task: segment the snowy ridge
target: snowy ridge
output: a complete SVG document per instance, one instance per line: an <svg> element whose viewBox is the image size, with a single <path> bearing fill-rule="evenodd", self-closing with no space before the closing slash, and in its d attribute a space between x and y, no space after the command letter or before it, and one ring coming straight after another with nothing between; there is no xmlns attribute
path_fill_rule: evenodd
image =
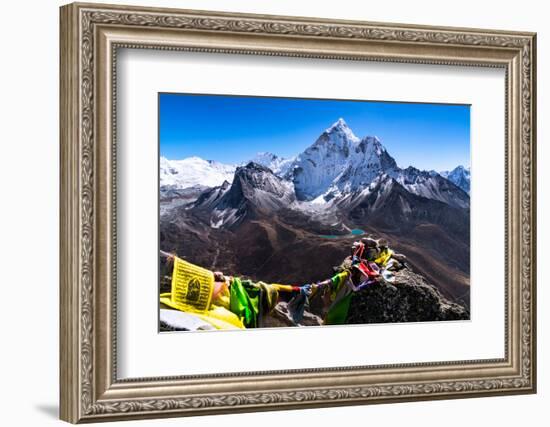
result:
<svg viewBox="0 0 550 427"><path fill-rule="evenodd" d="M259 152L251 161L266 167L272 170L274 174L282 177L287 174L295 158L286 158L280 157L275 154L268 152Z"/></svg>
<svg viewBox="0 0 550 427"><path fill-rule="evenodd" d="M238 165L226 164L210 160L205 160L199 157L194 156L180 160L169 160L164 157L160 157L160 184L161 188L169 188L175 190L179 190L197 186L206 187L214 187L222 185L226 181L231 183ZM251 161L271 169L273 173L281 177L287 174L294 158L282 158L272 153L264 152L259 152ZM240 166L244 166L247 162Z"/></svg>
<svg viewBox="0 0 550 427"><path fill-rule="evenodd" d="M161 187L168 186L179 189L183 189L199 185L207 187L214 187L222 185L224 181L232 182L236 166L202 159L198 157L191 157L181 160L169 160L164 157L160 157L160 183Z"/></svg>
<svg viewBox="0 0 550 427"><path fill-rule="evenodd" d="M361 185L367 185L385 168L396 166L394 161L387 153L377 137L367 137L361 140L352 131L344 120L341 118L325 131L321 135L316 141L301 154L297 158L292 164L290 173L296 189L296 194L299 199L306 200L312 200L323 194L351 191Z"/></svg>
<svg viewBox="0 0 550 427"><path fill-rule="evenodd" d="M440 201L452 205L464 208L469 207L469 197L454 186L456 185L438 174L433 174L432 172L422 171L410 166L409 168L399 170L390 175L400 184L412 193L426 198Z"/></svg>

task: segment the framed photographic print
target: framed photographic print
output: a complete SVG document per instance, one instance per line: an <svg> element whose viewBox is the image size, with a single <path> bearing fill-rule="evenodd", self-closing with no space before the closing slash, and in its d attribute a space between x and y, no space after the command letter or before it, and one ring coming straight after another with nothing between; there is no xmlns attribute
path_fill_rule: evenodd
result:
<svg viewBox="0 0 550 427"><path fill-rule="evenodd" d="M86 4L73 4L61 7L61 419L73 422L176 416L525 393L536 391L535 278L536 185L535 180L535 34L513 32Z"/></svg>
<svg viewBox="0 0 550 427"><path fill-rule="evenodd" d="M190 94L160 93L159 98L161 284L160 330L223 330L265 327L313 326L396 322L469 320L470 220L470 105L464 105ZM342 115L367 131L376 129L376 135L357 136ZM382 144L387 134L401 163L410 165L403 169Z"/></svg>

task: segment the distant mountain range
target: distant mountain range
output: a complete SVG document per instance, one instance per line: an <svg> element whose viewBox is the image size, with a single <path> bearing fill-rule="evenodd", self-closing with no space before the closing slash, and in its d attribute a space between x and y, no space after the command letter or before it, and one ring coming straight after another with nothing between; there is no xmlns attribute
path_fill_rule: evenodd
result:
<svg viewBox="0 0 550 427"><path fill-rule="evenodd" d="M378 175L386 173L415 194L429 198L463 206L470 202L461 197L450 197L444 183L440 178L444 178L469 194L470 182L470 170L458 165L453 171L421 171L411 166L405 169L400 169L393 158L386 150L377 137L370 136L360 139L355 136L343 119L340 119L319 136L318 140L295 158L283 158L268 152L258 153L255 158L240 165L223 164L215 161L192 157L181 160L171 160L161 157L160 164L160 186L165 189L183 189L195 186L213 187L222 185L224 181L231 183L236 170L250 162L267 167L276 175L293 183L299 200L308 200L327 201L347 193L363 188L373 182Z"/></svg>
<svg viewBox="0 0 550 427"><path fill-rule="evenodd" d="M170 160L160 157L160 183L161 187L169 187L175 189L183 189L199 185L209 187L214 187L220 185L226 180L232 182L236 167L209 160L205 160L198 157L191 157L181 160Z"/></svg>
<svg viewBox="0 0 550 427"><path fill-rule="evenodd" d="M258 279L288 282L318 280L327 276L326 267L339 262L347 253L349 245L341 242L354 229L387 237L395 248L406 253L417 269L434 283L449 297L454 298L469 293L469 237L470 223L469 170L460 166L449 172L421 171L411 166L402 170L376 136L357 137L342 118L322 133L312 145L294 158L286 159L270 153L261 153L246 164L226 165L194 157L178 161L160 159L161 208L161 247L165 250L172 250L203 266Z"/></svg>

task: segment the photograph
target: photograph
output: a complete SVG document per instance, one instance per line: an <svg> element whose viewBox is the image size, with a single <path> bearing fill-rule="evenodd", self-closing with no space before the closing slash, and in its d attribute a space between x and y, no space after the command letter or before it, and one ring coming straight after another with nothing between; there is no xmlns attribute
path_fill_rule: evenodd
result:
<svg viewBox="0 0 550 427"><path fill-rule="evenodd" d="M204 94L158 93L159 180L159 332L249 329L256 328L448 321L470 320L470 105L358 100L314 99Z"/></svg>

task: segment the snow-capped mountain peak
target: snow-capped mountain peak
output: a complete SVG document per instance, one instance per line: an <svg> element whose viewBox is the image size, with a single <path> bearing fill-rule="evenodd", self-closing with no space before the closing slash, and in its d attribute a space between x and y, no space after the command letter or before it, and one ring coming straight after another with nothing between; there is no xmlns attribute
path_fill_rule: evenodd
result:
<svg viewBox="0 0 550 427"><path fill-rule="evenodd" d="M271 169L257 163L250 162L243 166L239 166L236 170L233 182L230 187L225 186L223 194L213 206L210 223L213 228L228 227L238 224L250 213L260 211L269 213L290 205L295 199L294 190L290 182L279 177L273 173ZM197 202L196 206L202 206L203 200Z"/></svg>
<svg viewBox="0 0 550 427"><path fill-rule="evenodd" d="M389 155L377 137L369 136L361 139L356 136L343 119L340 119L322 133L315 143L298 156L292 167L293 180L298 198L304 200L312 200L326 193L326 195L352 191L362 186L367 185L379 174L397 167L395 160Z"/></svg>
<svg viewBox="0 0 550 427"><path fill-rule="evenodd" d="M440 172L440 175L452 182L457 186L470 195L470 167L467 168L461 165L460 165L451 171L444 171Z"/></svg>
<svg viewBox="0 0 550 427"><path fill-rule="evenodd" d="M340 118L323 132L315 143L321 144L325 144L334 145L340 147L346 146L350 147L360 142L360 138L355 135L351 129L344 120L345 119Z"/></svg>
<svg viewBox="0 0 550 427"><path fill-rule="evenodd" d="M338 120L325 130L325 133L332 136L339 136L339 139L333 138L332 137L332 141L345 140L355 143L358 143L360 140L353 132L349 127L343 118L339 118Z"/></svg>

